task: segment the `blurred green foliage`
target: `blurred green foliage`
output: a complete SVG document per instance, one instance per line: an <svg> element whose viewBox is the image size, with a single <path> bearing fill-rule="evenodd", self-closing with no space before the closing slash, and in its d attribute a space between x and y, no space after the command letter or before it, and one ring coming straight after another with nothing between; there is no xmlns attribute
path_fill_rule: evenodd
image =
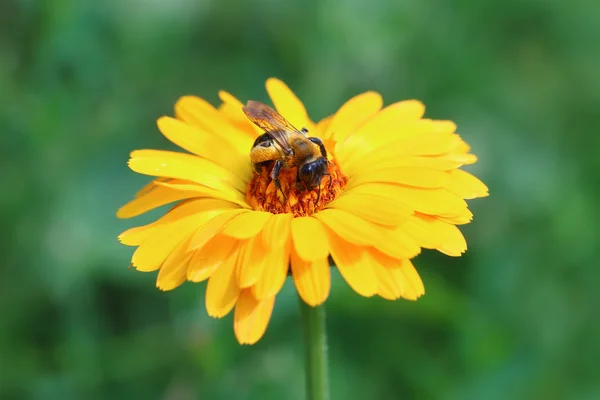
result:
<svg viewBox="0 0 600 400"><path fill-rule="evenodd" d="M471 203L476 219L463 229L471 248L463 258L453 259L426 252L415 260L429 293L417 302L359 298L336 274L328 306L333 399L600 399L599 239L600 143L597 120L600 103L600 4L592 1L338 1L166 1L2 0L0 7L0 219L1 223L0 336L0 399L303 399L302 347L296 298L290 281L279 298L266 336L254 347L240 347L234 339L231 318L210 320L203 307L204 284L186 284L174 292L160 293L154 286L155 274L143 274L128 268L131 249L117 244L116 236L124 229L150 220L118 221L113 214L147 180L127 170L128 151L138 148L171 148L155 127L155 118L170 113L180 95L196 94L216 103L219 88L245 99L267 100L263 81L272 75L284 79L306 103L314 119L326 116L352 95L370 89L382 92L387 102L416 97L428 105L428 117L454 120L481 160L471 169L490 186L491 197Z"/></svg>

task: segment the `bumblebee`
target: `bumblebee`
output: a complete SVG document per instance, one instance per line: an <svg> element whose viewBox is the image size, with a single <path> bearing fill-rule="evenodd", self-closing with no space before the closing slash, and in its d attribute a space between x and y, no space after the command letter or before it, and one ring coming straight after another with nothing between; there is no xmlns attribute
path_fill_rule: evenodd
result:
<svg viewBox="0 0 600 400"><path fill-rule="evenodd" d="M308 137L308 130L304 128L298 130L282 116L270 107L258 101L248 101L246 106L242 108L248 118L265 132L256 139L250 153L250 158L257 172L262 167L274 162L270 176L278 190L286 197L281 188L279 177L282 168L292 168L297 167L296 184L303 185L305 190L311 190L318 187L317 204L320 198L320 189L323 176L329 176L331 185L331 177L328 171L327 151L321 139L314 137Z"/></svg>

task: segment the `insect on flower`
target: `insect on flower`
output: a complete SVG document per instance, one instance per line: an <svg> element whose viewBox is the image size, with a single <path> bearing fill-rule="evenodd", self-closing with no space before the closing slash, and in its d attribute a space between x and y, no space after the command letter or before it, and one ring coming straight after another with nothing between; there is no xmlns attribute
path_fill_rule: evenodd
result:
<svg viewBox="0 0 600 400"><path fill-rule="evenodd" d="M327 151L322 140L317 137L308 137L308 129L304 127L298 130L273 109L262 103L255 101L249 101L243 110L247 117L265 132L256 139L250 153L250 157L256 171L258 172L260 168L274 162L270 176L278 190L282 191L279 175L282 168L290 168L297 167L296 185L302 184L307 191L318 187L317 204L320 200L322 176L329 176L329 182L330 188L332 183L331 175L327 172L328 166ZM286 202L288 197L282 192Z"/></svg>

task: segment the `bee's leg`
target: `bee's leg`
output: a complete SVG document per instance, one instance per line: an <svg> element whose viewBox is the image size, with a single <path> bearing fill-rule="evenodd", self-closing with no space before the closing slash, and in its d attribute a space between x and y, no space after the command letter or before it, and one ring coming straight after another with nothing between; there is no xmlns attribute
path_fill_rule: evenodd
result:
<svg viewBox="0 0 600 400"><path fill-rule="evenodd" d="M280 171L283 165L283 164L282 160L277 160L275 163L270 175L270 176L279 192L281 192L285 200L287 201L287 197L286 196L283 192L281 186L279 178Z"/></svg>
<svg viewBox="0 0 600 400"><path fill-rule="evenodd" d="M322 175L325 175L329 177L329 185L328 190L331 191L332 187L333 179L332 175L328 172L327 172Z"/></svg>
<svg viewBox="0 0 600 400"><path fill-rule="evenodd" d="M319 202L321 193L321 184L322 176L320 176L318 180L318 194L317 199L315 204L316 206Z"/></svg>
<svg viewBox="0 0 600 400"><path fill-rule="evenodd" d="M310 141L319 146L321 154L321 155L327 159L327 152L323 142L320 138L315 137L311 137L307 139L311 140Z"/></svg>

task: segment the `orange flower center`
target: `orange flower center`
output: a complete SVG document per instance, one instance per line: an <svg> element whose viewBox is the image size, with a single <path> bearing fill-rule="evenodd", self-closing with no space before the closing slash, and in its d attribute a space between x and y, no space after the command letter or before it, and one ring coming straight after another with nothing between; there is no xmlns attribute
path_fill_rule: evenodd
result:
<svg viewBox="0 0 600 400"><path fill-rule="evenodd" d="M312 189L306 188L302 182L297 183L297 167L291 168L281 168L279 176L279 180L281 187L281 191L279 191L270 176L274 163L267 166L261 166L259 170L255 172L247 187L246 200L255 210L270 212L274 214L287 213L292 213L295 217L308 216L323 209L341 193L346 185L348 178L342 173L338 164L334 161L328 164L328 175L323 176L320 185Z"/></svg>

